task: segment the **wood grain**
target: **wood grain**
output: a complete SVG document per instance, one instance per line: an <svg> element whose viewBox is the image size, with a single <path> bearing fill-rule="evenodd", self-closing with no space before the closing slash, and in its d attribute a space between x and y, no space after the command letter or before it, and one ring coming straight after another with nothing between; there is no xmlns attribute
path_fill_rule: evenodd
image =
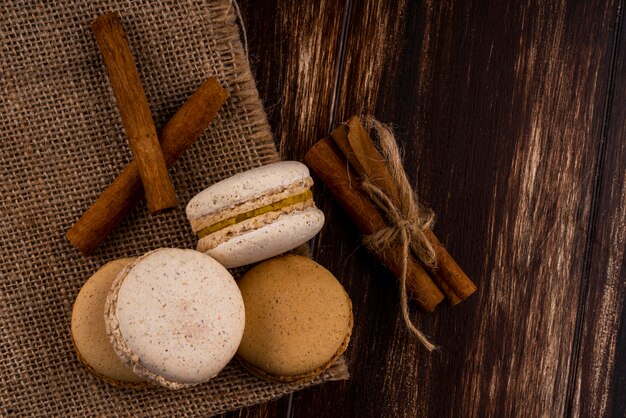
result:
<svg viewBox="0 0 626 418"><path fill-rule="evenodd" d="M394 123L405 146L405 163L421 194L439 215L438 234L470 277L476 278L480 294L472 301L430 316L419 316L424 330L443 347L440 353L428 356L409 338L396 316L397 292L390 280L377 282L371 272L375 267L365 251L358 251L344 264L337 266L337 254L330 250L346 239L341 216L330 220L329 231L321 237L316 258L347 280L349 292L357 302L357 335L349 353L353 378L351 385L305 392L294 406L296 416L330 415L381 416L517 416L563 415L567 409L567 393L577 316L576 302L582 282L583 259L592 198L593 178L611 61L611 26L618 10L615 3L594 2L583 5L537 2L485 6L480 2L431 2L421 3L353 2L338 113L340 120L356 112L371 112L384 121ZM324 402L331 397L338 402Z"/></svg>
<svg viewBox="0 0 626 418"><path fill-rule="evenodd" d="M327 132L333 100L339 44L341 39L342 21L344 11L342 3L327 0L290 2L285 0L261 5L255 2L241 4L251 46L250 51L252 68L281 152L284 158L301 160L309 147L319 139L320 133Z"/></svg>
<svg viewBox="0 0 626 418"><path fill-rule="evenodd" d="M587 290L581 299L582 308L579 322L582 327L580 349L576 358L575 390L572 408L572 415L585 417L626 416L626 306L624 302L626 297L626 153L626 107L623 102L626 97L626 51L626 34L622 23L613 40L615 62L611 79L613 89L605 104L605 130L598 148L598 165L596 181L596 205L591 223L592 227L587 246L586 286ZM622 13L625 7L623 0L620 5Z"/></svg>
<svg viewBox="0 0 626 418"><path fill-rule="evenodd" d="M378 264L360 244L356 228L324 189L316 186L316 199L329 220L315 243L314 257L342 280L355 304L355 331L347 355L352 380L327 384L245 412L246 416L470 416L626 416L626 326L624 262L626 157L624 134L626 86L623 30L615 35L622 23L619 0L576 2L555 1L493 2L451 0L414 2L406 1L348 0L340 3L276 2L241 4L252 50L252 65L275 133L286 158L300 159L310 144L327 135L334 124L356 113L372 113L382 121L393 123L404 148L404 164L421 197L439 214L435 231L455 259L480 288L476 295L458 306L441 308L433 316L414 311L414 320L442 349L434 354L426 353L406 330L398 311L398 290L392 275Z"/></svg>

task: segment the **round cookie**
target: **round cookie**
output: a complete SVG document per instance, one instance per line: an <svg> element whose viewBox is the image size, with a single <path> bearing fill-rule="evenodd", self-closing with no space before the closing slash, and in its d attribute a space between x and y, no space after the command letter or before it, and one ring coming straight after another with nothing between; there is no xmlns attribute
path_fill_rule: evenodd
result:
<svg viewBox="0 0 626 418"><path fill-rule="evenodd" d="M112 286L105 307L105 323L111 344L122 361L138 375L168 388L177 389L202 383L214 377L234 356L243 334L245 319L244 305L237 285L228 270L208 255L192 250L162 248L145 254L120 272Z"/></svg>
<svg viewBox="0 0 626 418"><path fill-rule="evenodd" d="M324 224L324 214L315 205L311 189L313 182L308 169L304 164L296 161L282 161L242 172L212 185L192 198L185 209L193 231L199 238L197 250L206 253L228 268L232 268L254 263L289 251L305 243L317 234Z"/></svg>
<svg viewBox="0 0 626 418"><path fill-rule="evenodd" d="M134 374L131 369L122 363L111 346L105 329L104 312L105 303L110 287L118 273L133 261L133 257L111 261L100 268L83 286L79 292L73 305L71 323L71 335L78 358L88 371L108 383L118 386L136 388L148 386L147 382L142 378Z"/></svg>
<svg viewBox="0 0 626 418"><path fill-rule="evenodd" d="M305 257L294 255L286 255L260 263L245 274L238 282L246 308L246 324L244 334L237 355L243 366L260 377L282 382L296 382L314 378L328 368L347 348L353 325L352 305L348 295L333 274L317 263Z"/></svg>

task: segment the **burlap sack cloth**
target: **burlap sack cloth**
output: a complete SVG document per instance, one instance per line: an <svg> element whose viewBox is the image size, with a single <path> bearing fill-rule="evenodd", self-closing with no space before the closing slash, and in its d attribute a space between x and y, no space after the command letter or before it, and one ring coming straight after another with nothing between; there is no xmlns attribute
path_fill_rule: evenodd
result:
<svg viewBox="0 0 626 418"><path fill-rule="evenodd" d="M84 281L106 261L123 256L135 256L158 247L194 248L195 240L184 214L184 204L195 194L215 181L249 168L279 159L261 102L243 51L233 7L228 0L165 0L149 1L113 0L93 2L70 1L4 0L0 4L2 98L0 107L1 181L0 354L1 380L0 416L205 416L269 400L309 385L348 376L342 360L313 383L301 385L272 384L249 375L234 360L216 379L192 389L175 392L157 388L139 391L112 388L88 374L77 360L72 347L69 329L72 303ZM165 123L208 75L215 76L232 95L206 133L177 163L171 173L182 206L172 213L150 217L143 202L90 258L82 257L63 235L130 160L131 156L107 75L90 27L91 21L102 13L114 10L121 14L157 127Z"/></svg>

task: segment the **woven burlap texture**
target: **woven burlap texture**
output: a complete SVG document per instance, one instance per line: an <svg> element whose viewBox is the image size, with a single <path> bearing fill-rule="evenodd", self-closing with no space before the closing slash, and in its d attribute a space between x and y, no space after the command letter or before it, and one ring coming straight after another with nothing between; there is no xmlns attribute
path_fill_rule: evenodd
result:
<svg viewBox="0 0 626 418"><path fill-rule="evenodd" d="M192 389L174 392L156 388L140 391L111 388L84 371L73 351L69 328L72 303L84 281L106 261L123 256L136 256L158 247L194 248L195 240L184 214L184 204L196 193L216 181L243 170L278 160L271 132L242 47L234 11L229 1L171 0L142 1L112 0L93 2L67 1L5 0L0 2L1 32L0 77L1 88L0 113L1 210L0 223L0 416L206 416L269 400L312 384L348 376L342 360L314 382L296 386L258 380L233 361L216 379ZM172 212L151 218L142 202L91 257L82 257L63 235L123 168L131 157L107 75L89 24L99 15L113 10L120 12L158 129L167 121L208 75L216 77L231 95L210 128L170 171L182 206Z"/></svg>

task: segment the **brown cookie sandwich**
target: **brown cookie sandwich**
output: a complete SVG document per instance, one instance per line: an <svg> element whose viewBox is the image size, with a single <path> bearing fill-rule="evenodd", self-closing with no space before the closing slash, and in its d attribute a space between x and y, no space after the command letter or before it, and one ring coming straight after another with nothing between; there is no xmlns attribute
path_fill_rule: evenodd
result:
<svg viewBox="0 0 626 418"><path fill-rule="evenodd" d="M109 262L102 267L83 285L73 305L71 323L71 335L78 358L88 371L100 379L112 385L130 388L139 388L148 386L146 380L133 373L131 369L123 364L111 346L105 329L104 312L105 304L109 290L118 273L135 260L131 258L125 258Z"/></svg>
<svg viewBox="0 0 626 418"><path fill-rule="evenodd" d="M236 356L243 366L259 377L282 382L300 382L316 377L333 364L346 349L351 335L353 322L352 305L349 297L342 286L328 270L308 258L295 255L286 255L260 263L249 271L238 281L246 311L246 320L244 334Z"/></svg>

